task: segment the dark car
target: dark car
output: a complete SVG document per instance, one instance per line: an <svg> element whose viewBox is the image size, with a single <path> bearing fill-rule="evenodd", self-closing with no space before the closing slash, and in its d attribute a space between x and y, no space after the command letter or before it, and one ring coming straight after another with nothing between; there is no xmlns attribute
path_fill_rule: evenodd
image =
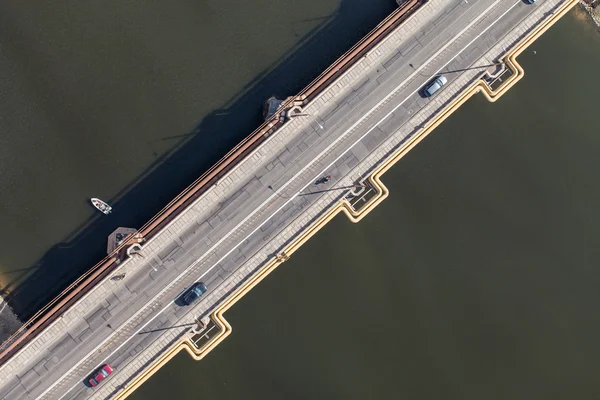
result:
<svg viewBox="0 0 600 400"><path fill-rule="evenodd" d="M184 305L190 305L198 299L201 295L205 293L207 289L206 285L202 282L197 282L192 285L183 295L181 299Z"/></svg>
<svg viewBox="0 0 600 400"><path fill-rule="evenodd" d="M114 371L113 370L108 364L106 364L101 367L91 379L89 379L89 384L93 387L97 386L99 384Z"/></svg>

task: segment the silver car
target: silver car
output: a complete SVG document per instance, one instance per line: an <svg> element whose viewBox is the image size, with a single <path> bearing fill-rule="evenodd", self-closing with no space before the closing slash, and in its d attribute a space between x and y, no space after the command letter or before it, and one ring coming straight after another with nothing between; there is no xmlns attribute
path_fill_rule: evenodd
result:
<svg viewBox="0 0 600 400"><path fill-rule="evenodd" d="M430 97L432 96L444 86L447 82L447 78L442 75L438 75L440 76L437 76L424 87L423 92L423 96L426 97Z"/></svg>

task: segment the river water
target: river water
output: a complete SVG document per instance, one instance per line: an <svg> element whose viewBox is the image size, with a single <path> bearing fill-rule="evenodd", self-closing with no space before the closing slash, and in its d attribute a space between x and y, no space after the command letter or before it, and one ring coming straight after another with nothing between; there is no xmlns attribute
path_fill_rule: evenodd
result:
<svg viewBox="0 0 600 400"><path fill-rule="evenodd" d="M482 96L473 98L383 177L392 195L357 226L339 216L225 315L235 332L199 363L182 352L132 395L131 399L186 398L227 399L490 399L590 399L600 397L597 375L600 365L600 318L595 307L600 303L600 245L600 190L596 173L600 168L600 120L597 109L600 81L595 78L600 67L600 36L573 11L536 42L521 58L527 76L496 104L487 103Z"/></svg>

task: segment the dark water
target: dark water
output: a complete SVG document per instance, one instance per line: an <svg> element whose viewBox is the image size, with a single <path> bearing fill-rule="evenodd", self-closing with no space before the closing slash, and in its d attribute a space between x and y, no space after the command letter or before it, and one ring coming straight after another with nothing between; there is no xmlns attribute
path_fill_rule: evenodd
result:
<svg viewBox="0 0 600 400"><path fill-rule="evenodd" d="M496 104L488 104L481 96L471 100L383 177L392 195L357 226L339 217L225 315L235 328L233 334L200 363L181 353L130 398L135 399L185 398L234 399L528 399L600 399L597 374L600 369L600 317L596 309L600 301L600 225L598 171L600 167L600 124L597 96L600 91L600 35L570 13L521 56L527 76Z"/></svg>
<svg viewBox="0 0 600 400"><path fill-rule="evenodd" d="M24 319L105 255L106 236L119 226L139 227L260 123L262 102L274 93L283 96L295 93L394 9L395 1L330 0L286 2L270 0L240 1L191 0L174 4L168 1L117 1L85 2L70 0L59 2L10 2L0 5L0 230L0 283L14 309ZM110 217L101 216L89 205L89 197L99 197L111 203L116 210Z"/></svg>

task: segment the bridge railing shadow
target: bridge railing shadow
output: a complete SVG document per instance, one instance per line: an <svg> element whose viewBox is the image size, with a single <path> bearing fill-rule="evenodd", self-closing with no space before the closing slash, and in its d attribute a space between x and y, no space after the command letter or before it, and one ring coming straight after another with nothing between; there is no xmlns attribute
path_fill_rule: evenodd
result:
<svg viewBox="0 0 600 400"><path fill-rule="evenodd" d="M205 116L191 132L167 134L162 140L174 142L171 150L159 158L134 180L109 201L115 210L110 216L93 215L67 238L51 248L33 266L15 266L18 273L36 269L21 282L16 272L13 282L2 288L4 297L21 320L26 320L58 294L73 281L106 255L106 237L119 226L139 228L199 176L213 165L233 147L262 123L262 103L273 94L283 97L297 93L396 8L394 0L389 0L389 7L375 7L372 3L359 0L342 0L339 8L333 15L320 18L320 24L302 38L299 44L291 49L247 84L224 107Z"/></svg>

